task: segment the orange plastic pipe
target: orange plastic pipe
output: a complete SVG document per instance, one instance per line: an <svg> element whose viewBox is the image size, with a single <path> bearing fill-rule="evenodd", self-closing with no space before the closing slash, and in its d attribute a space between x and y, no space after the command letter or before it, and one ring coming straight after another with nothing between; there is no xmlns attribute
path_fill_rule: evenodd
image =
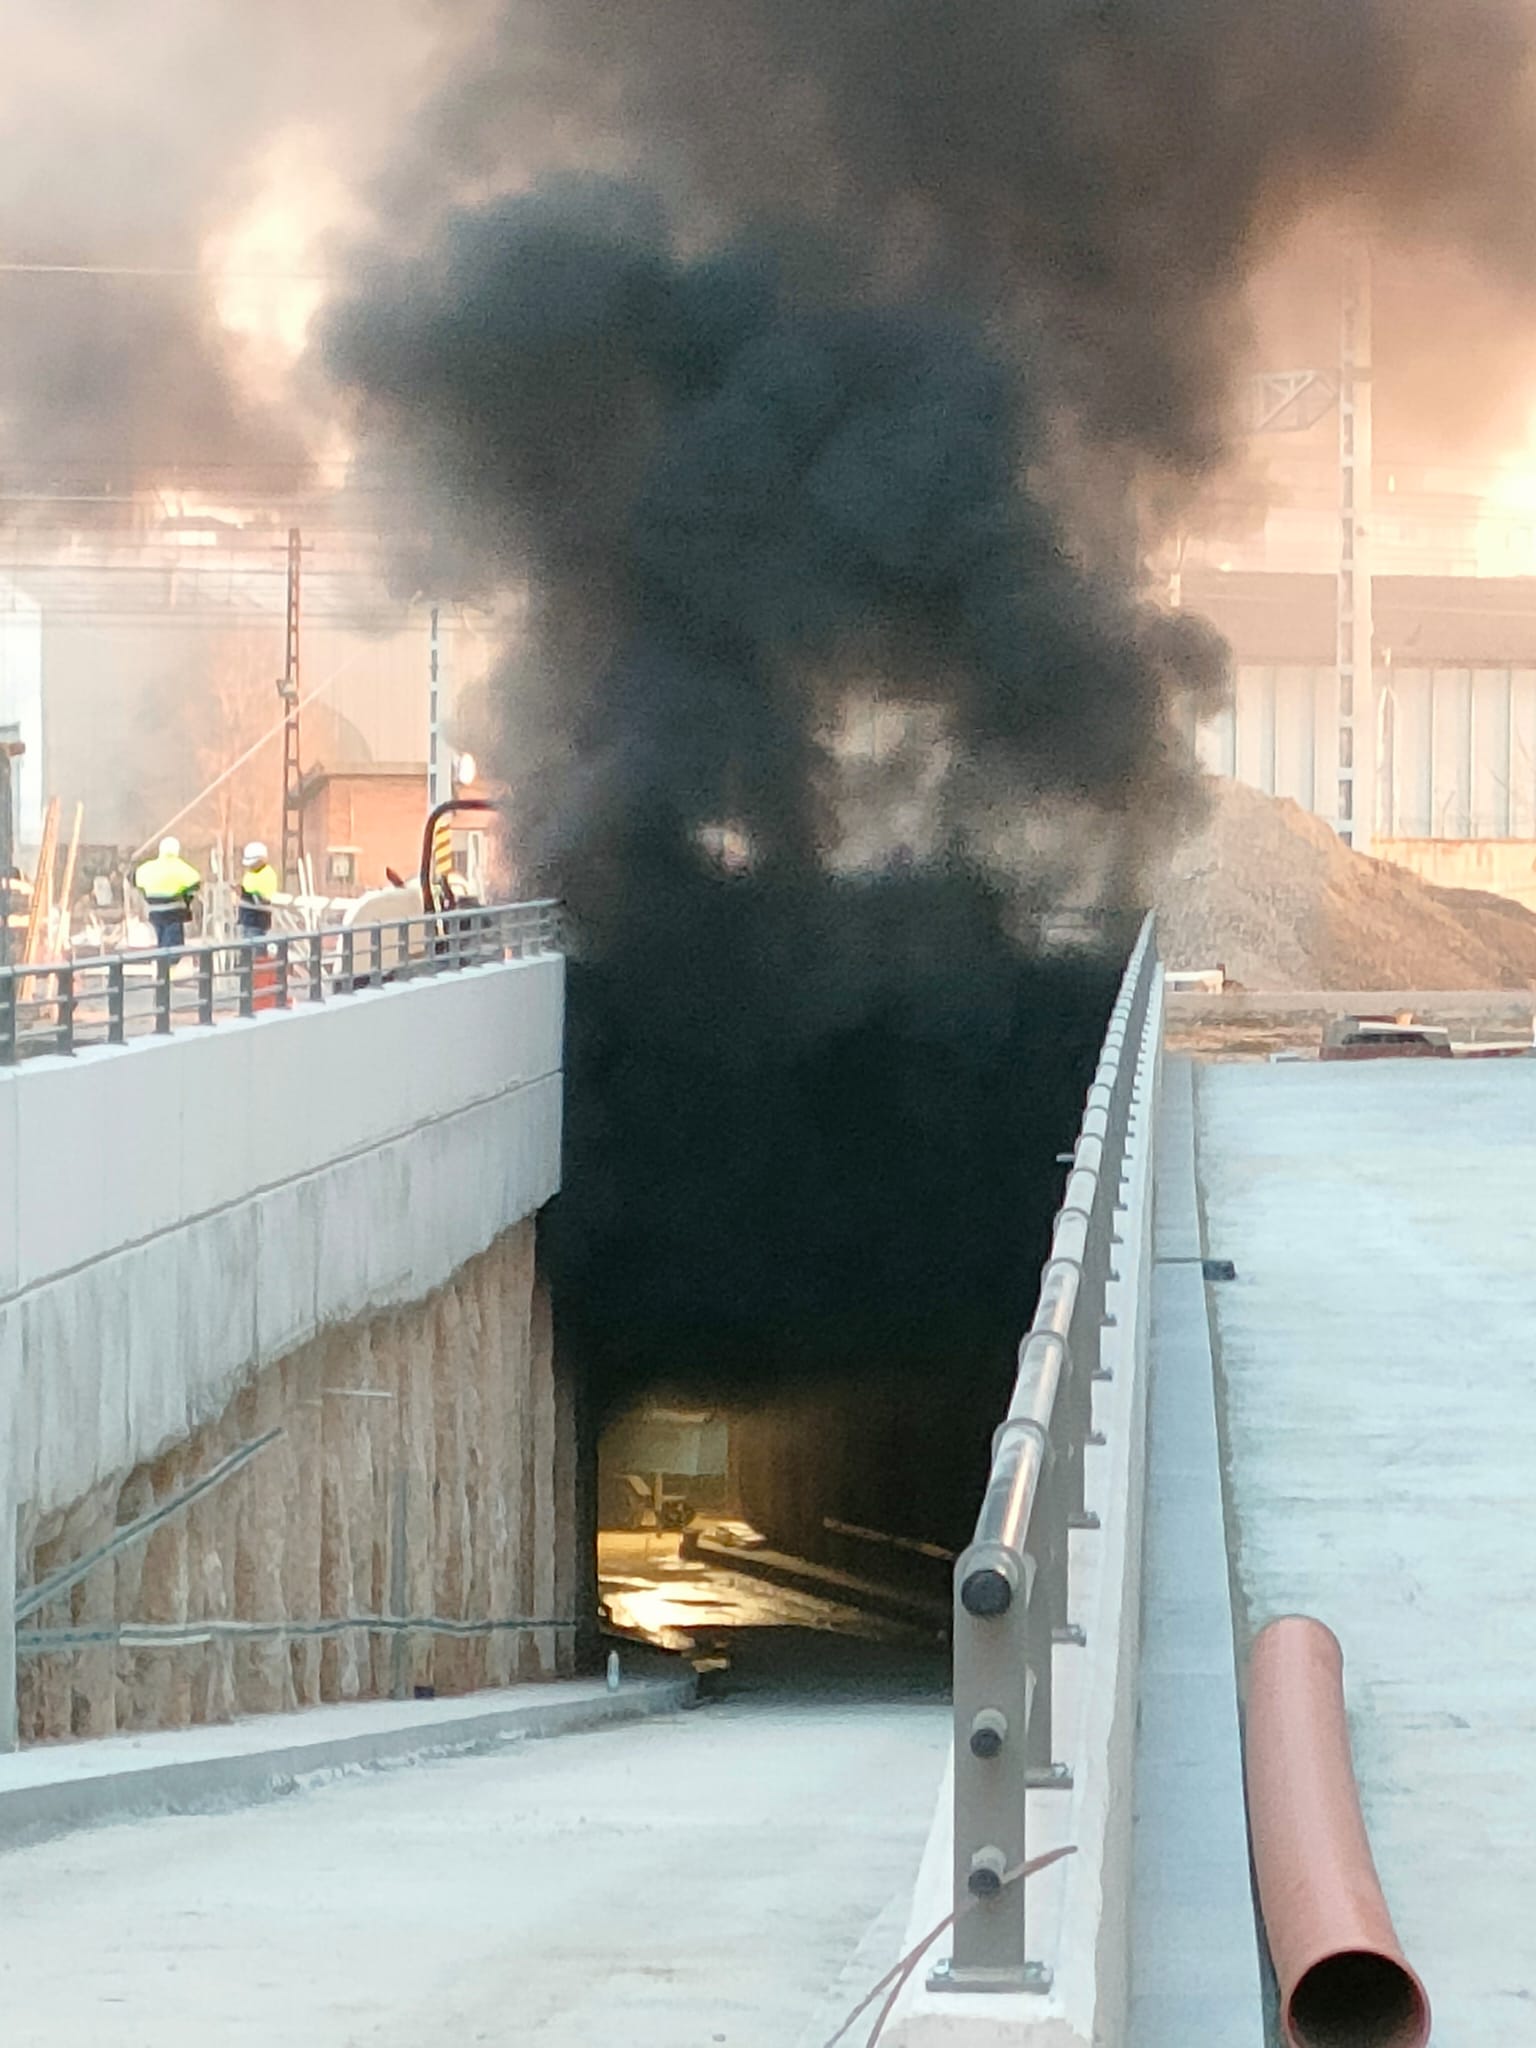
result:
<svg viewBox="0 0 1536 2048"><path fill-rule="evenodd" d="M1319 1621L1292 1616L1266 1626L1255 1643L1250 1663L1246 1729L1246 1776L1251 1838L1262 1913L1277 1976L1284 2037L1290 2048L1427 2048L1432 2022L1427 1994L1398 1941L1382 1894L1363 1820L1351 1757L1343 1693L1343 1656L1337 1637Z"/></svg>

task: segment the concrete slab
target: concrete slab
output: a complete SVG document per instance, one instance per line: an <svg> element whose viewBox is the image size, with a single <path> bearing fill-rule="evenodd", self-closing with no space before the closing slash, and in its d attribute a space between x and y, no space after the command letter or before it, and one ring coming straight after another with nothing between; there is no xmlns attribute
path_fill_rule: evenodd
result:
<svg viewBox="0 0 1536 2048"><path fill-rule="evenodd" d="M1251 1903L1231 1605L1212 1363L1195 1180L1193 1086L1189 1062L1167 1061L1157 1147L1157 1263L1153 1274L1142 1649L1135 1776L1131 2041L1135 2048L1261 2048L1264 2028L1258 1941Z"/></svg>
<svg viewBox="0 0 1536 2048"><path fill-rule="evenodd" d="M1341 1636L1358 1777L1380 1872L1404 1944L1425 1977L1437 2012L1437 2041L1513 2043L1536 2040L1536 1974L1528 1930L1536 1913L1536 1740L1529 1675L1536 1662L1529 1503L1536 1464L1536 1062L1392 1063L1367 1066L1208 1067L1198 1081L1200 1177L1213 1251L1236 1262L1237 1282L1212 1290L1226 1405L1239 1580L1253 1627L1285 1610L1314 1612Z"/></svg>
<svg viewBox="0 0 1536 2048"><path fill-rule="evenodd" d="M271 2048L468 2048L476 2042L582 2048L612 2042L629 2048L820 2047L888 1961L903 1917L887 1910L919 1853L949 1737L948 1709L923 1672L920 1689L854 1644L835 1672L818 1638L799 1635L777 1681L690 1714L654 1716L569 1741L518 1744L489 1755L330 1782L250 1811L153 1820L80 1834L0 1858L0 2025L7 2048Z"/></svg>

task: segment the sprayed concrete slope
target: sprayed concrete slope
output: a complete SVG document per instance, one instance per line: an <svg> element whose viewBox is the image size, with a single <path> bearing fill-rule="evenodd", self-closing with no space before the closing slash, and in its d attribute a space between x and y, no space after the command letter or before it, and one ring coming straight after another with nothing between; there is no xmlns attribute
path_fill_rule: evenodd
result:
<svg viewBox="0 0 1536 2048"><path fill-rule="evenodd" d="M1531 1599L1531 1497L1536 1466L1536 1062L1441 1068L1399 1063L1360 1068L1212 1066L1199 1072L1199 1167L1210 1254L1236 1263L1237 1281L1213 1288L1240 1586L1248 1632L1285 1611L1313 1612L1341 1637L1358 1779L1385 1891L1406 1950L1426 1979L1444 2040L1512 2044L1536 2039L1536 1971L1529 1932L1536 1915L1536 1690L1536 1608Z"/></svg>

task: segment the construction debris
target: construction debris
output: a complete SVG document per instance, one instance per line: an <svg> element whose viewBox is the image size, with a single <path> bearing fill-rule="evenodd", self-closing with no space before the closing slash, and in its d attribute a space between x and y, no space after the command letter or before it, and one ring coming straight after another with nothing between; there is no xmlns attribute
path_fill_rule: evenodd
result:
<svg viewBox="0 0 1536 2048"><path fill-rule="evenodd" d="M1328 825L1290 801L1273 799L1237 782L1212 779L1210 811L1204 827L1177 847L1153 883L1163 957L1173 968L1224 969L1227 982L1252 991L1536 989L1536 915L1498 895L1434 887L1395 865L1367 858L1345 847Z"/></svg>

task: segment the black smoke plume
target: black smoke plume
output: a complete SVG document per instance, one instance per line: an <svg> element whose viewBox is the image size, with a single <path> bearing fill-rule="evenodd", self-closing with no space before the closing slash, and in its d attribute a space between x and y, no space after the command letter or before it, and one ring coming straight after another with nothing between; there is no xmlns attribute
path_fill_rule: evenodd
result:
<svg viewBox="0 0 1536 2048"><path fill-rule="evenodd" d="M752 0L507 7L475 64L399 158L400 253L378 252L327 336L332 368L429 488L463 576L532 583L531 639L506 667L506 747L526 867L574 911L567 1184L548 1240L566 1328L612 1388L709 1387L877 1363L978 1388L1002 1368L1031 1296L1061 1145L1069 1139L1119 958L1115 944L1069 961L1031 938L1030 875L997 848L1064 813L1123 939L1138 910L1138 852L1179 815L1190 785L1179 722L1219 687L1222 651L1196 621L1159 614L1138 598L1136 509L1147 489L1196 478L1221 449L1248 266L1319 202L1390 204L1416 232L1465 231L1502 259L1525 260L1491 182L1489 135L1522 135L1514 10L1476 0L1440 108L1475 140L1468 177L1431 177L1415 159L1438 118L1426 99L1448 11L1425 0L1036 0ZM903 709L945 765L911 861L859 859L831 732L870 697ZM465 186L513 194L441 212ZM597 163L600 179L529 174Z"/></svg>
<svg viewBox="0 0 1536 2048"><path fill-rule="evenodd" d="M1031 1247L1050 1203L1040 1153L1069 1139L1113 968L1050 965L1021 942L1017 898L966 861L977 823L960 797L937 861L915 872L833 874L841 785L824 737L860 687L938 713L943 743L1019 807L1066 799L1105 820L1177 799L1183 778L1168 720L1178 687L1210 688L1219 652L1193 622L1166 619L1075 561L1062 519L1026 480L1047 453L1048 424L1025 377L965 320L934 306L849 302L833 275L815 291L765 242L680 258L657 211L621 188L580 184L512 200L461 219L431 258L393 272L333 328L335 360L413 440L420 464L458 492L482 548L529 565L548 618L542 774L522 798L526 843L574 912L569 1177L552 1244L568 1320L612 1372L698 1384L837 1363L990 1354L1028 1307ZM719 858L710 830L734 835L741 871Z"/></svg>

